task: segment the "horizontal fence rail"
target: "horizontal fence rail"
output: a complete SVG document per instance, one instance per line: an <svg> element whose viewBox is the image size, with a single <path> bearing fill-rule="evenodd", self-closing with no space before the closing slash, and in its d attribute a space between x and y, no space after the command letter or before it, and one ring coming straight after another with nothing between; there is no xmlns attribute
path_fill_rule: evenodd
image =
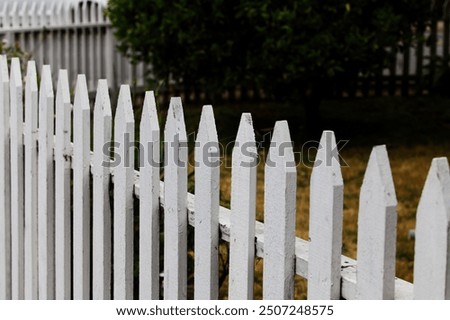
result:
<svg viewBox="0 0 450 320"><path fill-rule="evenodd" d="M293 299L296 274L308 280L308 299L377 299L450 298L449 236L450 214L450 176L447 158L437 158L433 160L418 209L413 284L395 277L396 212L397 202L386 146L373 147L360 192L358 252L357 261L342 255L343 181L336 151L336 140L333 131L323 132L311 179L310 240L295 237L297 174L287 121L276 121L265 167L264 224L256 220L257 153L251 114L243 113L232 154L231 209L219 206L220 174L218 139L212 105L203 107L195 150L195 194L188 193L187 138L181 98L172 98L164 129L164 144L162 140L154 92L146 92L139 130L139 149L134 145L135 123L129 85L121 86L114 116L106 80L99 81L93 110L91 110L85 75L78 76L73 105L70 97L67 71L60 70L55 93L49 65L43 66L38 90L35 62L29 62L23 81L20 61L14 58L9 66L5 56L0 56L0 147L5 151L0 154L0 214L0 299L160 299L186 299L188 295L188 230L194 226L194 298L199 299L217 299L219 295L219 240L229 241L228 299L253 299L255 257L264 258L263 297L267 299ZM161 168L165 177L161 182ZM139 171L133 168L139 163Z"/></svg>

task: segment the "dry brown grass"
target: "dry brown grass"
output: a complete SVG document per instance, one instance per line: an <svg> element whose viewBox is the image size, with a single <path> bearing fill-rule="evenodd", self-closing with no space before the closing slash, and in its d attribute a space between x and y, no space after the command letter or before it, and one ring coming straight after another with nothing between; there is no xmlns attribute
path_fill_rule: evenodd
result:
<svg viewBox="0 0 450 320"><path fill-rule="evenodd" d="M325 116L323 122L326 128L335 131L337 139L350 140L341 153L349 167L342 167L344 186L343 254L353 258L357 257L357 226L359 194L371 148L378 144L387 144L388 152L398 201L397 250L396 275L408 281L413 280L414 240L408 237L409 230L414 229L416 210L431 161L435 157L450 155L450 101L442 98L382 98L378 99L328 101L324 103L322 112ZM270 105L234 105L215 108L219 139L225 142L232 141L236 132L241 112L252 111L257 139L261 139L262 134L271 130L276 119L288 119L292 130L294 126L298 126L298 110ZM310 168L300 164L298 168L297 189L297 206L296 235L304 239L308 239L309 191ZM221 205L230 206L231 170L228 165L221 168ZM264 209L264 167L262 162L258 167L257 184L257 219L262 221ZM256 263L255 290L255 298L262 298L262 261L258 259ZM196 131L200 109L193 108L186 111L187 117L188 131ZM306 298L306 281L296 277L295 298ZM293 138L296 142L305 140L301 132L293 131ZM226 298L227 285L226 281L221 289L222 298ZM223 160L230 163L230 154Z"/></svg>
<svg viewBox="0 0 450 320"><path fill-rule="evenodd" d="M389 154L392 172L398 200L397 255L396 276L412 282L413 274L414 240L409 237L409 230L414 229L416 210L421 193L432 158L436 156L450 156L450 149L444 150L438 147L418 145L410 148L400 146L389 150ZM357 228L359 193L370 152L370 148L357 147L343 150L342 155L349 166L342 169L344 184L344 210L343 239L343 254L356 259L357 251ZM309 182L311 169L304 166L299 166L298 173L296 235L304 239L308 239L309 213ZM263 222L264 202L264 168L262 164L258 166L257 187L257 219ZM226 204L230 202L231 182L231 176L230 169L224 168L221 172L221 201ZM255 293L257 298L261 298L262 286L262 261L258 259L256 263L256 276ZM297 278L296 293L296 298L306 298L306 282Z"/></svg>

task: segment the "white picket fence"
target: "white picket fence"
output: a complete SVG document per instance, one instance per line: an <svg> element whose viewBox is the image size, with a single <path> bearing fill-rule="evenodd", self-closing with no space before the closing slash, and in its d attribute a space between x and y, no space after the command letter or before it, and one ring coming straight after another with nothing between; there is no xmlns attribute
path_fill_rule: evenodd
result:
<svg viewBox="0 0 450 320"><path fill-rule="evenodd" d="M46 64L53 65L55 71L62 69L67 69L69 73L69 84L71 88L75 87L77 74L86 74L89 92L95 92L98 79L107 79L110 88L114 89L122 83L129 83L143 88L147 67L142 63L133 66L127 57L118 52L110 23L104 13L106 1L98 0L94 1L80 0L24 0L20 1L8 0L0 0L0 39L5 39L11 45L18 44L23 51L31 54L36 63L39 71ZM54 78L57 78L57 74L53 74Z"/></svg>
<svg viewBox="0 0 450 320"><path fill-rule="evenodd" d="M255 221L256 189L256 146L250 114L243 113L232 155L231 209L219 206L220 179L218 161L218 140L212 106L203 107L195 149L195 195L187 192L187 140L181 99L172 97L164 131L165 150L160 150L160 130L153 92L146 93L140 125L140 171L134 171L134 151L126 142L134 141L135 125L129 85L121 86L114 122L106 80L99 81L91 126L91 111L85 75L79 75L72 106L67 70L59 70L55 97L49 66L43 66L38 89L35 61L28 62L26 77L22 78L19 59L14 58L9 67L4 55L0 58L0 299L133 299L133 239L136 231L139 235L139 299L158 299L160 295L160 205L164 210L164 267L163 278L165 299L183 299L187 297L187 225L195 226L195 299L217 299L219 294L218 245L220 238L230 243L229 299L252 299L255 257L264 258L263 299L293 299L295 273L308 280L308 298L313 299L446 299L450 298L449 235L450 207L450 176L447 158L437 158L433 160L417 213L414 285L395 277L396 213L397 202L386 147L377 145L372 151L361 189L359 215L358 262L341 255L342 238L343 184L340 167L334 152L336 144L333 132L324 131L311 178L309 241L295 237L297 174L287 121L276 122L265 170L265 224ZM133 229L133 197L139 198L139 231ZM116 143L114 160L102 149L112 139ZM164 182L160 182L160 152L165 152ZM112 180L114 188L112 202L109 188ZM89 150L93 132L93 151Z"/></svg>

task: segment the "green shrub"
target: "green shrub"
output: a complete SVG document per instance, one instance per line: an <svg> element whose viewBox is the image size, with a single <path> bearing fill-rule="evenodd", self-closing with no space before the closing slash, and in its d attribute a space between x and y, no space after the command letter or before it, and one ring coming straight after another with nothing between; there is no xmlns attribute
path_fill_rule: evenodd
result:
<svg viewBox="0 0 450 320"><path fill-rule="evenodd" d="M120 50L128 55L135 61L144 61L153 65L153 82L158 83L171 78L182 88L218 95L228 88L239 86L261 89L271 98L296 104L301 101L305 105L309 124L314 124L318 117L317 110L321 100L336 89L343 89L360 75L373 75L379 73L387 64L391 55L401 50L405 44L413 44L421 38L431 16L430 0L226 0L135 0L110 0L107 13L114 27Z"/></svg>

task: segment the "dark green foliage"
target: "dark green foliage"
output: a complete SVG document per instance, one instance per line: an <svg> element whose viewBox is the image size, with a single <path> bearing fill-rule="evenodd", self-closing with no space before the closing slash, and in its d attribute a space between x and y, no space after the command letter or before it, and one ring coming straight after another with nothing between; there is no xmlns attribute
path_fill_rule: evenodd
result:
<svg viewBox="0 0 450 320"><path fill-rule="evenodd" d="M376 73L387 63L389 54L385 48L390 47L400 51L403 43L415 43L416 33L420 36L430 17L430 0L326 0L147 0L110 0L107 12L115 28L115 34L120 44L120 49L136 61L150 62L153 66L154 81L168 80L170 74L180 87L199 90L208 93L220 93L229 88L237 85L262 89L271 97L297 100L309 96L323 96L338 85L349 83L359 74L367 75Z"/></svg>
<svg viewBox="0 0 450 320"><path fill-rule="evenodd" d="M151 0L139 1L120 0L109 2L108 14L116 30L115 34L120 43L120 49L130 55L133 60L152 62L154 78L157 82L161 80L167 81L170 73L178 83L193 88L197 87L209 92L220 91L225 85L236 85L239 63L245 64L244 58L240 57L243 47L238 40L240 29L237 25L230 27L238 2L234 0L222 1L157 1Z"/></svg>
<svg viewBox="0 0 450 320"><path fill-rule="evenodd" d="M249 21L255 35L255 49L251 50L252 55L248 57L248 66L252 74L260 76L260 83L263 88L281 97L299 97L310 95L324 95L335 86L345 84L354 79L359 74L367 75L375 73L387 64L389 55L385 48L390 47L401 51L401 41L410 42L415 41L415 34L412 27L417 28L421 21L427 21L427 11L430 1L382 1L364 0L342 1L338 0L328 1L303 0L299 1L270 1L244 0L240 11Z"/></svg>

